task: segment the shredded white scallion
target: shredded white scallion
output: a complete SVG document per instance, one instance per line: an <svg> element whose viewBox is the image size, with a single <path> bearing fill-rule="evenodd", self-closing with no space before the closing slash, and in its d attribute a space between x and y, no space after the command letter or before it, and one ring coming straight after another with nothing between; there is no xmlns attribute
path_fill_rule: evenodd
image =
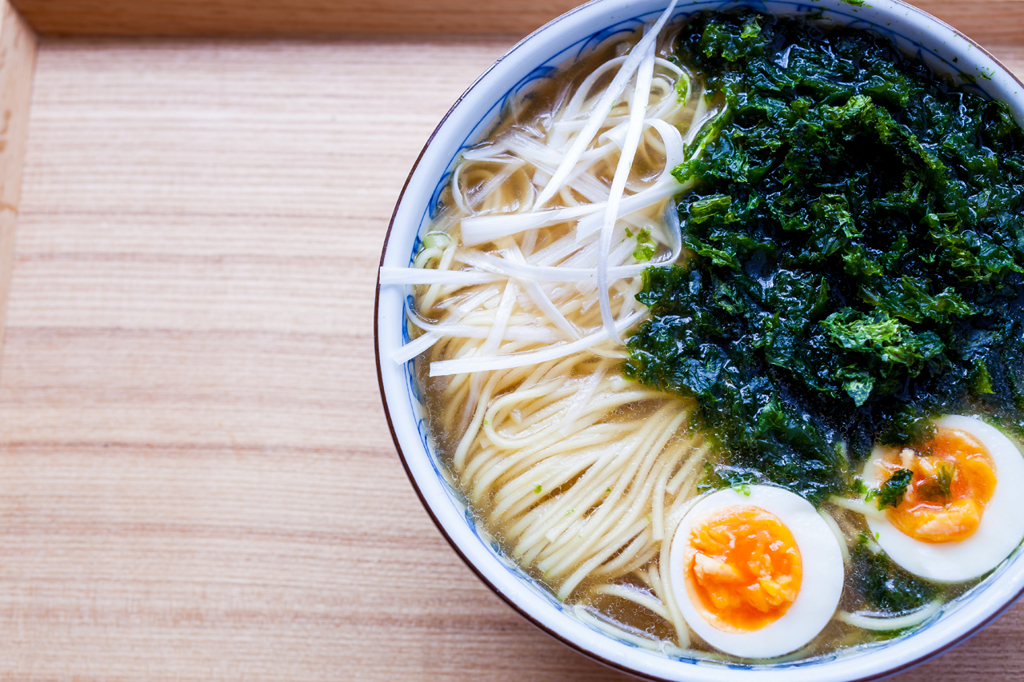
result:
<svg viewBox="0 0 1024 682"><path fill-rule="evenodd" d="M672 0L653 27L630 52L612 81L593 108L594 113L583 130L579 134L551 179L537 198L536 206L542 206L553 197L573 168L581 155L597 134L612 105L625 88L629 80L637 70L650 47L654 45L661 30L676 7L676 0Z"/></svg>
<svg viewBox="0 0 1024 682"><path fill-rule="evenodd" d="M399 284L411 285L430 284L440 284L458 286L468 286L478 284L484 284L501 280L500 276L484 272L441 270L422 268L399 268L382 266L380 270L380 285Z"/></svg>
<svg viewBox="0 0 1024 682"><path fill-rule="evenodd" d="M452 319L411 321L426 334L392 353L396 361L407 361L415 349L424 352L445 338L484 339L480 349L432 362L431 377L517 367L585 350L609 358L622 357L622 333L643 316L635 301L641 273L647 267L674 263L683 253L679 223L670 199L689 188L671 175L674 168L685 160L683 141L696 139L697 129L717 117L684 69L658 54L659 35L676 7L673 0L628 52L597 65L569 95L543 133L539 128L511 128L483 145L464 151L450 177L448 194L454 210L442 214L425 240L412 268L381 267L380 285L430 286L423 300L430 306L453 295L466 297L480 287L497 287L498 296L487 296L481 305L495 306L499 297L505 313L489 316L500 328L485 334L478 323L466 325ZM525 305L545 318L550 335L534 329L515 330L522 323L507 312ZM647 178L632 177L641 153L646 163L661 158ZM600 320L589 321L592 304ZM557 195L561 204L544 208ZM643 233L644 248L632 237ZM515 296L499 294L514 286ZM475 395L480 387L474 380L470 392Z"/></svg>
<svg viewBox="0 0 1024 682"><path fill-rule="evenodd" d="M430 366L430 377L467 373L500 370L539 364L567 356L589 348L609 338L608 331L603 329L573 342L549 347L542 350L509 355L479 356L433 362ZM623 331L639 320L644 313L638 311L615 324L616 331Z"/></svg>
<svg viewBox="0 0 1024 682"><path fill-rule="evenodd" d="M943 603L940 598L909 614L894 617L878 616L861 613L853 613L841 611L836 616L838 620L852 626L876 632L897 631L917 626L927 621L940 611Z"/></svg>

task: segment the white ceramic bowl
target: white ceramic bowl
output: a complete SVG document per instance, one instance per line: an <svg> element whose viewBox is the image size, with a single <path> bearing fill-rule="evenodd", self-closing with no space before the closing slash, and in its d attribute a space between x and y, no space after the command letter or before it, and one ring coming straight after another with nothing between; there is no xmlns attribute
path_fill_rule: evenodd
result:
<svg viewBox="0 0 1024 682"><path fill-rule="evenodd" d="M878 679L920 664L971 636L1007 609L1024 591L1024 564L1020 548L992 575L963 598L946 605L940 617L913 635L807 662L784 663L755 667L679 658L630 643L581 620L499 551L475 525L458 493L447 484L436 454L429 447L422 406L409 362L403 366L390 360L390 354L409 339L402 306L408 292L402 287L377 285L375 336L379 382L392 435L409 476L426 509L458 554L497 594L536 625L586 655L629 673L657 680L791 682L831 682ZM514 46L472 84L442 120L421 153L399 198L383 249L381 265L403 267L410 263L460 149L487 136L507 99L615 32L634 30L641 22L654 20L668 4L667 0L597 0L555 19ZM951 27L899 0L873 0L861 6L839 0L741 2L716 0L682 0L672 19L704 11L747 5L782 16L820 11L824 19L890 36L906 52L915 54L937 71L962 77L989 96L1009 103L1018 121L1024 123L1024 85L993 57Z"/></svg>

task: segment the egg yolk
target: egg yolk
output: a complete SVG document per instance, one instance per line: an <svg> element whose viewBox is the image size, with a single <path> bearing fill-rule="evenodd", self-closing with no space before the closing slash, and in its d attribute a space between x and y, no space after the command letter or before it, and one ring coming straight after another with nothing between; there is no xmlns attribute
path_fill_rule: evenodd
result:
<svg viewBox="0 0 1024 682"><path fill-rule="evenodd" d="M924 542L939 543L960 541L974 533L980 523L983 511L994 491L996 483L995 467L985 446L975 437L964 431L956 429L939 429L933 439L919 448L905 448L893 451L879 461L887 478L900 469L909 469L913 474L901 501L887 512L890 522L905 535Z"/></svg>
<svg viewBox="0 0 1024 682"><path fill-rule="evenodd" d="M778 517L757 506L741 506L720 510L691 527L688 549L684 555L684 575L689 596L699 612L713 627L728 632L748 632L761 629L781 617L797 597L802 579L802 565L800 553L792 534Z"/></svg>

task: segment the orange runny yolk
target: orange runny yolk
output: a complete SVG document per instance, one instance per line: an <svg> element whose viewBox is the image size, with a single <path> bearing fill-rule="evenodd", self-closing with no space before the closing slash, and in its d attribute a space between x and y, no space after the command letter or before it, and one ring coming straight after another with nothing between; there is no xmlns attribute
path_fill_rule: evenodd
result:
<svg viewBox="0 0 1024 682"><path fill-rule="evenodd" d="M894 449L878 461L886 480L899 469L910 469L913 476L899 505L887 511L890 522L904 534L924 542L936 543L961 541L974 533L980 523L983 511L994 491L996 483L995 467L985 445L968 433L957 429L939 428L934 438L921 447Z"/></svg>
<svg viewBox="0 0 1024 682"><path fill-rule="evenodd" d="M737 506L717 511L692 527L687 550L684 556L684 576L691 601L704 618L714 627L727 632L748 632L761 629L781 617L797 597L802 577L801 556L792 534L779 518L757 506Z"/></svg>

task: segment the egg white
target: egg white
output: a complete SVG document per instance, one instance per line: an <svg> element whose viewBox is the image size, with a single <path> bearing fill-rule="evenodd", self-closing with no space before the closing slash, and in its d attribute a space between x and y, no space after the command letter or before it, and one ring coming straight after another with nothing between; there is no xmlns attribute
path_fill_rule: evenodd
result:
<svg viewBox="0 0 1024 682"><path fill-rule="evenodd" d="M891 559L910 572L927 579L940 582L960 582L981 576L999 565L1024 539L1024 458L1016 445L997 429L976 418L948 414L935 422L936 427L962 430L977 438L987 449L995 468L996 484L992 497L984 508L979 526L971 536L958 542L936 543L923 542L906 535L893 525L883 513L867 515L866 520L878 543ZM886 450L876 446L864 469L863 478L868 487L878 488L884 480L883 471L876 464Z"/></svg>
<svg viewBox="0 0 1024 682"><path fill-rule="evenodd" d="M690 628L710 645L726 653L747 658L770 658L794 651L814 638L833 617L843 590L844 576L844 561L836 536L809 502L789 491L767 486L749 486L750 496L728 489L713 492L700 500L685 514L674 535L670 556L671 581L673 593L682 614ZM790 530L800 552L802 567L801 587L795 600L780 618L759 630L743 633L725 632L710 624L691 601L683 573L684 557L692 527L716 511L735 506L756 506L774 515Z"/></svg>

